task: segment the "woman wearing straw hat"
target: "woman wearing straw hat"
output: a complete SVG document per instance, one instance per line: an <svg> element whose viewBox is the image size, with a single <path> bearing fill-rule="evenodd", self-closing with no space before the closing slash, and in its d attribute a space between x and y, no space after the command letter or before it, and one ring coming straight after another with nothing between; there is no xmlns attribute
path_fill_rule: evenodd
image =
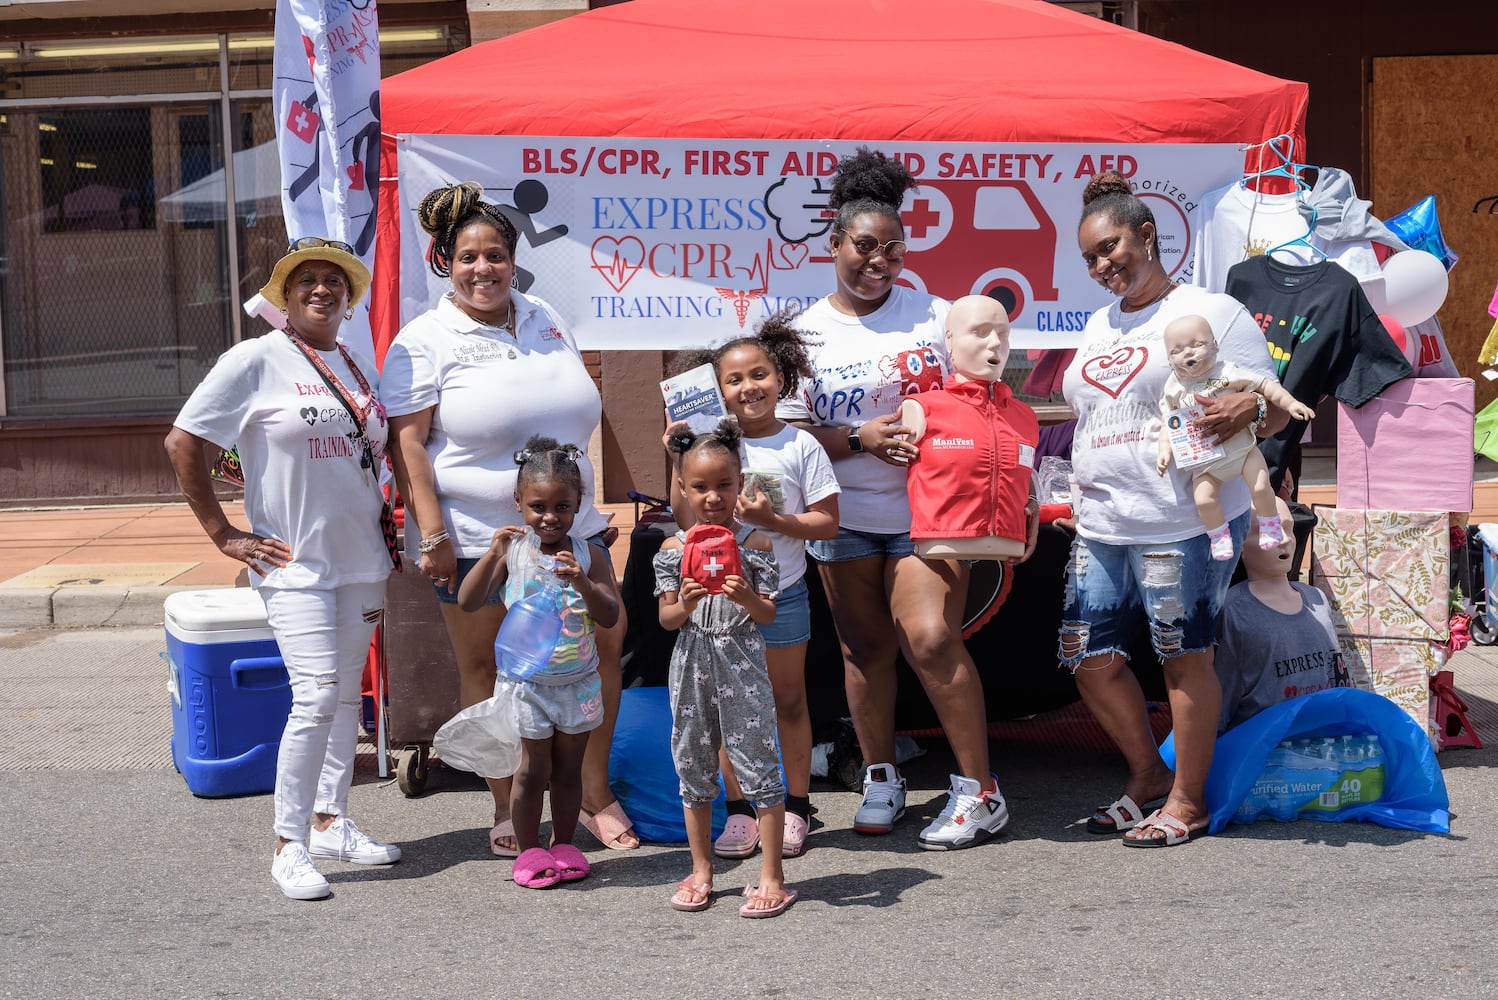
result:
<svg viewBox="0 0 1498 1000"><path fill-rule="evenodd" d="M180 411L165 444L183 492L206 533L224 554L248 565L290 677L294 703L279 748L274 804L277 845L271 871L277 886L291 899L317 899L330 895L329 883L315 868L312 857L384 865L400 860L400 849L364 836L345 815L355 753L361 676L372 634L383 613L385 582L393 563L382 529L383 498L379 477L388 432L373 365L360 366L336 338L341 324L369 288L370 274L346 243L311 237L295 241L260 293L289 316L284 329L238 344L223 354ZM214 493L208 466L219 450L237 447L244 474L247 531L231 524Z"/></svg>

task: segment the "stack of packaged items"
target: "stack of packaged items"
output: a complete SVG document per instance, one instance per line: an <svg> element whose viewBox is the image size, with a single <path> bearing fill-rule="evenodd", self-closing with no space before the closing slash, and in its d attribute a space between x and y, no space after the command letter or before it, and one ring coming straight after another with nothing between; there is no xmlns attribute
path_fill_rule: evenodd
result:
<svg viewBox="0 0 1498 1000"><path fill-rule="evenodd" d="M1328 595L1341 640L1344 665L1356 685L1391 698L1421 724L1438 749L1441 731L1433 717L1430 681L1444 667L1450 634L1450 529L1455 520L1463 524L1472 507L1472 458L1473 385L1470 379L1412 378L1396 382L1359 409L1339 404L1337 508L1319 507L1313 545L1312 582Z"/></svg>

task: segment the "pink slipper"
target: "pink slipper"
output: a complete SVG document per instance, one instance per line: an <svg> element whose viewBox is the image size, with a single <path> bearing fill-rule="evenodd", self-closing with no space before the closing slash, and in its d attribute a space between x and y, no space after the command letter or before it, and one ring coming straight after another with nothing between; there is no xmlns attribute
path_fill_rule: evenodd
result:
<svg viewBox="0 0 1498 1000"><path fill-rule="evenodd" d="M561 882L560 865L551 853L541 848L537 847L526 850L517 857L512 868L512 879L517 885L534 889L542 889L551 887Z"/></svg>
<svg viewBox="0 0 1498 1000"><path fill-rule="evenodd" d="M550 852L558 867L560 881L565 882L579 881L587 877L591 870L590 862L573 844L553 844Z"/></svg>
<svg viewBox="0 0 1498 1000"><path fill-rule="evenodd" d="M492 853L497 857L517 858L520 854L518 848L500 844L500 838L507 838L513 841L515 836L512 820L507 819L494 825L489 834L489 842Z"/></svg>
<svg viewBox="0 0 1498 1000"><path fill-rule="evenodd" d="M606 807L596 813L590 813L585 809L580 809L579 820L590 833L604 846L612 850L634 850L640 845L621 842L620 838L633 831L633 825L616 799Z"/></svg>

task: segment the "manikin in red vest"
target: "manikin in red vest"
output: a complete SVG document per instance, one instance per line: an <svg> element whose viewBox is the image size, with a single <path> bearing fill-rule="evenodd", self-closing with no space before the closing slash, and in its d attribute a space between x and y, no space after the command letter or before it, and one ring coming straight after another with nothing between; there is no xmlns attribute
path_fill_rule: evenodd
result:
<svg viewBox="0 0 1498 1000"><path fill-rule="evenodd" d="M1039 509L1032 487L1039 423L1033 409L1016 399L1001 378L1009 352L1010 325L1003 306L988 296L970 295L954 302L946 325L946 341L954 372L940 389L911 396L903 402L899 421L911 430L919 451L909 470L908 487L912 513L911 537L917 554L924 558L1023 560L1033 548Z"/></svg>

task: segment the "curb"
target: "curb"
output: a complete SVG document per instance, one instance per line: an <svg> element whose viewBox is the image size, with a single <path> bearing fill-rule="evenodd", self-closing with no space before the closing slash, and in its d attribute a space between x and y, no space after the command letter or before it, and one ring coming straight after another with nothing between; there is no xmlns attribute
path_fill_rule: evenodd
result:
<svg viewBox="0 0 1498 1000"><path fill-rule="evenodd" d="M179 585L173 586L111 587L106 586L0 589L0 628L147 626L163 624L164 619L163 605L167 596L176 592L224 588L232 585Z"/></svg>

